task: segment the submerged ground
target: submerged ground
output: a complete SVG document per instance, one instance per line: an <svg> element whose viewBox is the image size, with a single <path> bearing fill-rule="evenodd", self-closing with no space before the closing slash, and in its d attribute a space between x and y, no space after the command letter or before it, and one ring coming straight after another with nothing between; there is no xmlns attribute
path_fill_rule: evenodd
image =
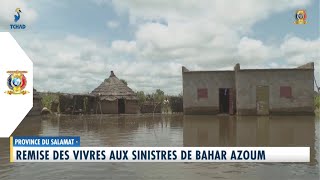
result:
<svg viewBox="0 0 320 180"><path fill-rule="evenodd" d="M127 115L121 116L113 115L95 116L78 116L40 117L26 118L15 131L14 135L47 135L57 136L70 135L81 136L81 146L88 146L307 146L311 147L311 163L305 163L202 163L13 163L9 164L9 140L0 138L0 179L20 179L24 180L45 179L126 179L130 180L141 179L184 179L188 180L223 179L304 179L308 180L319 179L319 148L320 130L319 117L303 116L291 117L287 116L275 117L240 117L218 116L149 115Z"/></svg>

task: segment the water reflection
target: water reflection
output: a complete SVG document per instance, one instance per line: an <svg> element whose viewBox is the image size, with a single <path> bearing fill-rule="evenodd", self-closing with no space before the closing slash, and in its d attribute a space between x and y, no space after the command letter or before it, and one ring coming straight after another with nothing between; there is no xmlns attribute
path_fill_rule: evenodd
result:
<svg viewBox="0 0 320 180"><path fill-rule="evenodd" d="M102 116L93 115L91 116L69 116L53 117L42 120L41 135L52 135L50 136L68 135L81 136L81 145L86 146L148 146L147 143L151 146L170 146L172 145L167 143L170 142L171 137L167 133L175 134L182 133L183 120L183 116L179 115L166 116L156 115L106 115ZM181 143L176 145L180 146L183 144L180 136L178 139L181 140Z"/></svg>
<svg viewBox="0 0 320 180"><path fill-rule="evenodd" d="M314 117L310 116L290 117L285 116L273 117L245 117L213 116L206 116L202 117L196 116L185 116L183 130L184 128L183 140L184 146L215 146L219 147L228 146L232 146L253 147L257 146L284 147L286 146L301 147L305 146L310 147L311 155L311 162L315 164L315 138L315 122Z"/></svg>
<svg viewBox="0 0 320 180"><path fill-rule="evenodd" d="M0 179L9 179L6 177L13 172L16 165L9 163L9 156L10 152L9 147L9 139L7 138L0 138ZM13 135L18 136L28 136L37 135L40 133L41 129L41 117L26 117L20 124L14 132Z"/></svg>
<svg viewBox="0 0 320 180"><path fill-rule="evenodd" d="M184 179L188 180L199 179L272 179L319 179L319 166L315 159L319 159L319 120L312 117L242 117L214 116L152 115L110 115L94 116L71 116L26 118L15 131L13 135L65 136L66 135L81 136L81 146L188 146L311 146L311 164L293 163L289 164L273 163L262 164L252 163L59 163L59 166L55 163L9 163L9 139L0 139L0 179L20 179L24 180L43 179L137 179Z"/></svg>

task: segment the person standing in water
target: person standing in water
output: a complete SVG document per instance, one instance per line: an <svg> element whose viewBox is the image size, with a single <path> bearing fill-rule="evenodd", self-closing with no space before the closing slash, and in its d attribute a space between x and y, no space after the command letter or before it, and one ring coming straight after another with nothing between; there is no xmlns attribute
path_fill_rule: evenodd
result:
<svg viewBox="0 0 320 180"><path fill-rule="evenodd" d="M169 101L167 97L166 97L163 103L164 105L164 111L167 115L169 112Z"/></svg>

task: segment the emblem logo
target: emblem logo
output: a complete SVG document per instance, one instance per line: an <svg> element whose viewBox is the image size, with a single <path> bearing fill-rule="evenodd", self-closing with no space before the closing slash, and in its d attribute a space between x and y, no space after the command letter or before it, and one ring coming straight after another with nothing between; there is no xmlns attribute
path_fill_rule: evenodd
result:
<svg viewBox="0 0 320 180"><path fill-rule="evenodd" d="M18 22L20 18L20 13L22 13L21 9L20 8L16 8L15 13L16 11L17 15L14 15L14 22Z"/></svg>
<svg viewBox="0 0 320 180"><path fill-rule="evenodd" d="M16 29L14 30L19 29L25 29L26 27L26 25L24 24L18 24L16 23L20 20L21 14L22 12L20 8L16 8L15 12L16 14L14 16L14 24L10 24L10 29Z"/></svg>
<svg viewBox="0 0 320 180"><path fill-rule="evenodd" d="M10 95L15 94L20 94L24 95L30 92L24 90L27 84L27 80L24 74L28 72L26 71L20 71L16 70L18 71L8 71L6 72L10 74L7 80L7 85L10 90L4 92Z"/></svg>
<svg viewBox="0 0 320 180"><path fill-rule="evenodd" d="M306 18L307 20L307 15L305 10L297 10L296 13L295 17L296 21L293 23L298 24L305 24L307 23Z"/></svg>

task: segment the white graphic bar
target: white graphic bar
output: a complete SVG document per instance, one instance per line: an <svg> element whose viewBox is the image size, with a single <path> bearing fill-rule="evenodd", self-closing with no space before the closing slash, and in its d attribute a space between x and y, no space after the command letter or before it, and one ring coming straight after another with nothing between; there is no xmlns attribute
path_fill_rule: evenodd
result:
<svg viewBox="0 0 320 180"><path fill-rule="evenodd" d="M60 147L11 147L11 162L243 162L310 162L310 147Z"/></svg>

